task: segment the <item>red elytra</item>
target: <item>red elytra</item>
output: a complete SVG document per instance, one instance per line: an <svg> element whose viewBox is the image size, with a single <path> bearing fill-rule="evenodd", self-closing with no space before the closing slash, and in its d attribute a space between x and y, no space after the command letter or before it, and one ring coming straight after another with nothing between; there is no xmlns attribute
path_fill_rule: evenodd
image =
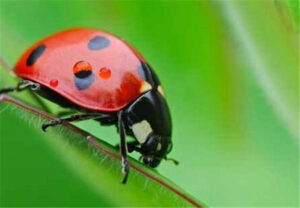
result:
<svg viewBox="0 0 300 208"><path fill-rule="evenodd" d="M138 70L141 65L141 62L145 62L144 58L128 44L122 40L108 33L93 29L77 28L64 31L53 35L35 44L26 51L16 65L14 71L19 77L36 82L53 90L79 106L91 110L109 112L115 112L120 110L140 96L143 82L144 81Z"/></svg>

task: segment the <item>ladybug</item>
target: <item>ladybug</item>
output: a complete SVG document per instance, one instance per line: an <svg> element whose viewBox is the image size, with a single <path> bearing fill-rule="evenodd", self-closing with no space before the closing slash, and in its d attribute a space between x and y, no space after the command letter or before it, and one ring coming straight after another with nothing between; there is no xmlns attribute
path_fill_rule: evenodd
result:
<svg viewBox="0 0 300 208"><path fill-rule="evenodd" d="M127 152L138 151L141 155L141 160L148 166L154 168L158 166L162 159L168 159L167 154L172 150L172 124L169 109L159 79L147 62L136 50L123 40L108 33L99 30L83 28L74 28L50 36L36 43L25 52L14 67L14 73L22 79L16 87L2 89L0 93L23 90L27 88L56 103L63 107L77 110L82 113L69 116L71 117L57 119L42 125L44 132L49 127L53 127L66 122L72 122L92 119L100 122L101 125L116 125L120 138L119 146L122 159L123 178L122 183L126 183L129 172L129 165L127 159ZM126 135L133 137L134 142L126 142Z"/></svg>

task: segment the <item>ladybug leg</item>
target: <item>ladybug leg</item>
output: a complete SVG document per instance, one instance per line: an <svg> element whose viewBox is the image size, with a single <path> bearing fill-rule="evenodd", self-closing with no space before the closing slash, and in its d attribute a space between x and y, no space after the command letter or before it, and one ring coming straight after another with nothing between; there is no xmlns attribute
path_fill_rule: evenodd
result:
<svg viewBox="0 0 300 208"><path fill-rule="evenodd" d="M11 87L0 89L0 94L4 94L16 91L17 92L19 92L29 88L34 91L38 90L40 89L40 85L37 83L27 80L23 80L19 82L16 87ZM49 112L50 112L49 108L45 105L43 101L36 95L38 94L36 94L31 91L30 91L33 98L40 106L44 111Z"/></svg>
<svg viewBox="0 0 300 208"><path fill-rule="evenodd" d="M19 82L16 87L12 87L4 88L0 90L0 94L7 93L15 91L19 92L25 90L23 89L31 88L33 90L38 90L40 87L41 86L37 83L32 82L27 80L23 80Z"/></svg>
<svg viewBox="0 0 300 208"><path fill-rule="evenodd" d="M15 87L7 87L9 88L4 88L0 90L0 94L4 94L15 91Z"/></svg>
<svg viewBox="0 0 300 208"><path fill-rule="evenodd" d="M76 111L74 110L70 110L68 111L61 111L56 114L57 117L62 117L70 115L76 113Z"/></svg>
<svg viewBox="0 0 300 208"><path fill-rule="evenodd" d="M33 92L34 91L40 90L40 84L27 80L21 80L17 85L16 87L11 87L0 89L0 95L16 91L17 92L19 92L24 90L30 88L32 91L29 91L32 97L37 103L41 108L43 110L46 112L50 112L50 110L35 92L34 94Z"/></svg>
<svg viewBox="0 0 300 208"><path fill-rule="evenodd" d="M125 127L123 121L123 111L120 111L118 114L118 126L120 137L120 148L122 160L122 167L123 167L122 171L124 175L123 179L122 179L121 183L125 184L127 182L129 171L129 166L127 158L127 148L125 131Z"/></svg>
<svg viewBox="0 0 300 208"><path fill-rule="evenodd" d="M73 115L69 117L60 119L56 119L48 123L42 125L42 130L45 131L49 127L53 127L59 125L60 125L65 122L71 122L87 120L94 119L99 119L109 117L109 115L97 113L89 113L87 114Z"/></svg>
<svg viewBox="0 0 300 208"><path fill-rule="evenodd" d="M21 91L25 89L29 88L34 91L39 90L40 88L40 84L27 80L23 80L19 82L16 88L16 91Z"/></svg>
<svg viewBox="0 0 300 208"><path fill-rule="evenodd" d="M137 141L130 141L132 142L127 142L128 153L129 152L130 153L134 151L140 152L141 150L139 149L141 148L137 146L141 144Z"/></svg>
<svg viewBox="0 0 300 208"><path fill-rule="evenodd" d="M137 141L130 141L132 142L127 142L127 148L129 153L133 152L134 151L140 152L141 151L139 146L138 148L139 142ZM120 145L119 144L115 146L116 148L120 149Z"/></svg>

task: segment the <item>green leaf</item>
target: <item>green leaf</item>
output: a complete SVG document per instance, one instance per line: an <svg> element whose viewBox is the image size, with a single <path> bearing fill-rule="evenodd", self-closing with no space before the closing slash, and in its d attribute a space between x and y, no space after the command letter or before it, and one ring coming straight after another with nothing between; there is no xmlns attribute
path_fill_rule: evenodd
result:
<svg viewBox="0 0 300 208"><path fill-rule="evenodd" d="M271 1L29 1L15 1L1 0L1 37L0 52L10 65L14 64L26 48L38 40L60 30L78 26L92 27L108 31L121 37L129 42L143 54L158 74L163 84L172 115L174 127L172 140L174 147L170 155L180 161L179 167L165 161L156 170L210 206L288 206L295 207L299 205L299 137L298 133L299 95L299 40L299 2L291 0ZM7 199L7 205L27 205L32 206L35 201L46 206L65 205L112 205L108 196L101 195L85 181L71 168L60 161L63 156L55 153L57 150L47 143L41 143L40 135L29 129L26 123L20 124L18 117L5 111L0 116L6 125L0 138L6 138L1 144L1 194ZM117 142L118 138L114 128L100 127L96 122L83 122L77 126L113 145ZM7 86L15 81L9 78L4 70L0 70L0 86ZM30 94L23 92L18 97L34 106ZM37 157L50 164L37 169L36 164L42 165ZM59 110L56 106L47 102L55 113ZM133 194L137 196L144 191L143 186ZM44 176L49 174L49 183L43 182ZM19 146L17 150L14 141L17 139ZM21 171L25 176L26 180L20 177ZM128 193L124 191L115 195L122 195ZM26 160L21 162L20 155Z"/></svg>
<svg viewBox="0 0 300 208"><path fill-rule="evenodd" d="M42 133L40 125L47 120L55 118L47 114L5 95L0 96L2 114L1 119L1 126L4 132L2 140L12 139L14 134L11 127L12 122L8 123L3 120L14 114L26 119L22 122L19 121L18 127L22 129L22 125L29 125L24 122L30 120L33 124L30 129L32 133L55 149L57 155L74 171L79 174L91 189L103 199L98 201L98 205L105 206L167 206L172 207L176 206L185 207L193 206L202 207L202 205L198 202L155 171L150 169L133 159L129 159L131 169L130 174L130 179L126 185L122 185L117 181L122 178L119 152L110 145L69 124L64 124L63 127L56 128L46 133ZM14 143L16 152L20 147L22 140L15 139ZM9 204L6 198L1 204L5 206ZM74 206L78 205L75 200L69 204ZM38 161L44 163L39 159L34 163L38 165ZM47 173L52 174L53 170ZM2 195L6 196L7 192ZM20 167L16 167L21 171ZM40 205L44 205L42 201Z"/></svg>

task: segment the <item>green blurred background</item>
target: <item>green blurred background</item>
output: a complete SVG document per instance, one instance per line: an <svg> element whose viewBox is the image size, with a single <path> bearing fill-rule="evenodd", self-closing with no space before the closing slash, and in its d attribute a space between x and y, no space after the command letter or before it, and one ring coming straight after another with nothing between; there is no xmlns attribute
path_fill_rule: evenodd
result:
<svg viewBox="0 0 300 208"><path fill-rule="evenodd" d="M299 54L298 48L299 22L298 1L127 1L15 1L1 0L0 21L1 31L0 54L11 66L15 63L24 50L36 41L59 30L79 26L83 26L101 29L122 37L133 45L141 52L156 71L164 85L174 124L173 139L174 147L170 156L180 160L180 166L175 166L171 163L163 162L158 169L160 173L209 206L299 206L298 114ZM1 140L1 206L113 206L111 199L102 194L101 190L91 187L81 171L74 171L74 166L64 160L65 155L57 151L57 145L49 145L38 130L30 128L32 120L21 120L17 113L0 104ZM114 144L119 140L114 127L104 128L93 122L85 122L77 125ZM15 82L9 78L5 69L1 68L0 75L0 88Z"/></svg>

